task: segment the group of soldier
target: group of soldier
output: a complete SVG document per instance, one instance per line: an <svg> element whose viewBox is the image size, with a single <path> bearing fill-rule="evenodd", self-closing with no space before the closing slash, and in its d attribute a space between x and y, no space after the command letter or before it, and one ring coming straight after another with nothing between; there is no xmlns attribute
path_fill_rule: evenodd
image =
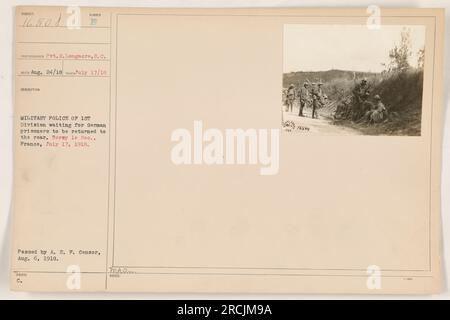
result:
<svg viewBox="0 0 450 320"><path fill-rule="evenodd" d="M339 104L337 106L334 116L335 119L350 119L354 122L371 124L375 123L379 123L386 119L387 119L387 110L381 100L381 98L377 93L373 98L374 102L370 101L371 90L366 78L363 78L360 82L356 84L349 99L345 99Z"/></svg>
<svg viewBox="0 0 450 320"><path fill-rule="evenodd" d="M353 87L352 94L338 103L334 114L334 119L348 119L358 123L369 123L367 124L379 123L387 119L387 110L378 94L374 96L370 100L371 92L370 87L366 78L363 78ZM298 89L294 84L290 84L285 93L285 104L287 111L292 113L294 108L294 103L298 101L299 110L298 117L304 117L304 111L305 107L312 107L311 119L318 118L317 110L327 104L329 107L335 103L328 103L328 99L323 90L323 83L320 79L315 82L305 81Z"/></svg>
<svg viewBox="0 0 450 320"><path fill-rule="evenodd" d="M318 118L317 110L326 103L327 97L324 93L322 87L324 83L320 80L312 83L306 80L300 88L296 88L294 84L290 84L287 90L286 95L285 103L288 112L293 112L293 106L295 101L298 100L299 110L298 117L304 117L304 108L311 106L312 110L311 118Z"/></svg>

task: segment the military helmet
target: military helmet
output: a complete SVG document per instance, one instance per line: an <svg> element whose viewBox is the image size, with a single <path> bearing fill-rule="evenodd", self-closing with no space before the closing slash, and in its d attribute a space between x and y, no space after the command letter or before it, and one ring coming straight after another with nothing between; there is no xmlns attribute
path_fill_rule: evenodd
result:
<svg viewBox="0 0 450 320"><path fill-rule="evenodd" d="M381 100L381 98L378 94L374 96L374 99L379 100Z"/></svg>

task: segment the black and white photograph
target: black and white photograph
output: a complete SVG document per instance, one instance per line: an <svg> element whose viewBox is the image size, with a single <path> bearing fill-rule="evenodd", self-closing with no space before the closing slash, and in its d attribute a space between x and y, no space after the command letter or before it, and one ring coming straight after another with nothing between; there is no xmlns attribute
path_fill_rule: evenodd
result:
<svg viewBox="0 0 450 320"><path fill-rule="evenodd" d="M416 25L384 25L374 28L364 25L314 25L288 24L284 27L282 108L282 127L284 132L307 134L346 135L374 135L421 136L421 123L424 67L425 61L425 27Z"/></svg>

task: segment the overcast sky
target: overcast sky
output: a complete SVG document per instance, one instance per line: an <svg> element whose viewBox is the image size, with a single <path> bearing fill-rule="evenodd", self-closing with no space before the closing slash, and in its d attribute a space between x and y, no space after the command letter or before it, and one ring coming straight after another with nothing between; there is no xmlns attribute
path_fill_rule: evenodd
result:
<svg viewBox="0 0 450 320"><path fill-rule="evenodd" d="M401 31L405 28L411 29L412 50L413 54L410 62L413 66L417 66L417 51L425 45L425 26L404 26L384 25L378 30L370 30L364 25L310 25L290 24L284 26L284 72L301 71L321 71L333 69L379 72L383 70L381 63L388 61L389 50L399 43Z"/></svg>

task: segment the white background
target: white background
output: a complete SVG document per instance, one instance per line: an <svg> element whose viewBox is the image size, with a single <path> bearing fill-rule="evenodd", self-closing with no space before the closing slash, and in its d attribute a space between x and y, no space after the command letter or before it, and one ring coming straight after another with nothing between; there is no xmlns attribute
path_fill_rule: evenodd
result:
<svg viewBox="0 0 450 320"><path fill-rule="evenodd" d="M332 298L343 299L359 299L386 298L386 296L350 295L232 295L216 294L212 295L190 294L128 294L94 293L87 294L77 293L26 293L10 292L9 287L9 263L11 243L11 214L10 210L12 182L12 122L13 108L12 104L13 90L13 26L14 6L19 5L97 6L157 7L366 7L370 5L377 5L381 7L431 7L446 8L446 25L450 23L450 0L349 0L345 1L329 0L299 0L295 1L257 0L238 1L234 0L195 0L138 1L120 0L48 1L42 0L28 1L0 0L0 7L1 26L0 31L0 80L1 84L0 101L0 223L0 299L141 299L280 299L328 299ZM450 116L447 110L449 106L450 69L449 64L448 44L450 40L450 31L446 28L445 70L444 93L445 113L442 120L445 124L443 148L442 191L442 218L445 283L445 290L441 295L425 296L388 296L388 298L431 299L450 299L449 285L450 265L450 195Z"/></svg>

